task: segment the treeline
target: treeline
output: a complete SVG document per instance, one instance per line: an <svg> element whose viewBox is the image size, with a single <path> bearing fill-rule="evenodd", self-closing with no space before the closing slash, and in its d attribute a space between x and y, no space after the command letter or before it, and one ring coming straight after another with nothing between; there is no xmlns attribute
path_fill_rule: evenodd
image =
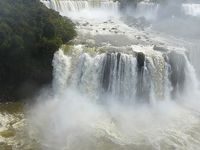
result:
<svg viewBox="0 0 200 150"><path fill-rule="evenodd" d="M73 23L69 19L61 17L58 13L45 7L39 0L0 0L0 100L17 100L25 98L31 96L35 93L37 89L45 85L50 83L52 79L52 61L54 52L63 44L71 40L76 34Z"/></svg>

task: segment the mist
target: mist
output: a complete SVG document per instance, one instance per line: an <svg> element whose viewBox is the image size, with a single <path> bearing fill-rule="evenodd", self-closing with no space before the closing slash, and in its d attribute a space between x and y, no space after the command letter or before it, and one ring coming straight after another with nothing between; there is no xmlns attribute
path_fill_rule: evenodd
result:
<svg viewBox="0 0 200 150"><path fill-rule="evenodd" d="M154 2L143 2L137 3L135 7L131 6L132 5L127 3L123 4L127 7L123 7L122 10L127 16L132 17L130 16L137 18L143 17L151 24L153 29L157 31L162 32L173 35L173 36L177 36L180 38L197 39L200 35L198 28L200 20L200 15L198 15L199 9L199 4L193 4L193 2L184 1L180 0L178 1L168 0L164 0L166 1Z"/></svg>
<svg viewBox="0 0 200 150"><path fill-rule="evenodd" d="M40 149L45 150L75 150L80 149L85 150L89 150L93 149L100 150L104 149L115 150L141 149L145 150L176 149L186 149L191 150L198 149L200 144L199 112L200 102L198 73L199 55L194 52L199 51L198 42L200 35L198 28L200 17L189 14L183 8L182 1L176 1L169 0L162 3L156 3L142 2L137 4L126 1L123 7L114 2L108 1L104 7L92 7L88 4L74 5L72 11L67 10L68 2L64 1L60 2L61 8L53 5L55 10L59 11L61 15L72 18L77 27L78 35L69 49L62 48L54 54L54 59L52 63L54 69L53 74L53 88L41 93L37 96L35 105L27 108L27 116L29 124L29 133L33 139L36 139ZM153 48L158 45L164 46L157 51Z"/></svg>
<svg viewBox="0 0 200 150"><path fill-rule="evenodd" d="M173 147L178 149L182 149L181 145L175 143L180 142L185 143L188 149L194 149L197 141L195 141L194 137L188 137L187 133L194 128L198 127L198 118L195 111L191 111L186 107L194 108L192 101L189 106L186 102L180 105L175 102L169 101L161 101L154 105L146 105L148 104L129 106L113 101L106 105L104 105L98 102L86 95L81 94L75 90L66 89L66 94L54 96L45 101L43 96L41 103L41 101L33 107L31 113L29 114L31 129L34 133L33 137L35 137L41 143L40 148L45 150L50 149L54 150L59 149L94 149L101 149L105 148L114 149L122 147L126 148L130 147L134 148L149 149L157 149L164 148L166 144L172 145L167 148ZM195 102L195 108L198 108L200 105Z"/></svg>
<svg viewBox="0 0 200 150"><path fill-rule="evenodd" d="M198 150L200 146L200 69L199 65L200 51L200 2L196 0L73 0L31 0L27 1L21 0L0 0L0 18L1 22L0 39L1 54L0 73L1 88L0 93L0 150L7 150L127 150Z"/></svg>
<svg viewBox="0 0 200 150"><path fill-rule="evenodd" d="M130 25L144 29L149 28L154 31L158 33L156 36L161 38L165 37L169 41L179 46L184 47L188 52L190 56L190 61L194 65L199 77L200 75L200 70L198 66L199 62L197 59L199 58L200 44L199 46L200 32L199 28L200 22L200 17L199 13L200 9L200 5L198 1L186 1L181 0L177 1L171 0L164 0L166 1L150 2L143 2L143 1L139 3L133 7L128 1L125 3L121 3L126 7L122 7L122 11L125 16L125 21ZM171 41L170 40L171 37Z"/></svg>
<svg viewBox="0 0 200 150"><path fill-rule="evenodd" d="M132 97L131 99L121 98L114 96L110 93L104 94L100 92L99 98L97 97L99 89L95 93L94 88L88 89L93 83L98 85L97 81L91 78L94 74L91 76L86 72L93 68L93 61L88 56L82 60L87 59L91 62L87 62L86 70L83 73L82 84L81 82L76 86L76 76L80 73L74 72L70 69L70 64L73 64L73 58L69 58L61 50L55 54L53 63L54 67L54 75L53 88L42 92L38 97L35 105L27 108L27 115L29 127L29 133L33 139L37 139L38 148L44 150L71 149L69 150L82 149L84 150L93 149L101 150L104 149L169 149L173 148L180 149L196 149L200 143L195 139L199 136L199 132L193 135L194 128L199 131L199 118L198 116L200 104L198 100L199 98L197 78L195 76L195 71L192 65L186 59L186 72L188 73L186 77L186 86L184 94L177 96L176 100L172 100L169 96L166 100L154 98L155 102L151 103L143 103L137 101L137 97ZM79 67L75 67L75 70L81 71ZM97 59L93 58L97 65L98 64Z"/></svg>

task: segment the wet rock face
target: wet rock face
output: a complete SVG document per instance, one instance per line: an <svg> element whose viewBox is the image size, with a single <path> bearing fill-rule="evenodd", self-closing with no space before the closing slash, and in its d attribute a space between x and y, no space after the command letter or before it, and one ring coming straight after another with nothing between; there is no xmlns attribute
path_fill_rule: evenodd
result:
<svg viewBox="0 0 200 150"><path fill-rule="evenodd" d="M163 52L167 52L170 51L166 48L155 45L154 45L153 49L157 51Z"/></svg>
<svg viewBox="0 0 200 150"><path fill-rule="evenodd" d="M111 54L108 53L105 59L104 60L104 65L103 69L104 67L103 74L103 78L102 85L104 90L107 91L109 87L110 78L110 74L111 68L110 70L111 66Z"/></svg>
<svg viewBox="0 0 200 150"><path fill-rule="evenodd" d="M141 52L138 52L136 56L136 60L137 61L136 68L137 66L136 72L137 70L136 89L136 98L138 102L144 103L149 102L150 98L151 81L150 76L148 69L148 66L145 70L145 54ZM118 81L124 81L125 70L125 65L127 65L122 58L121 60L122 55L121 53L117 53L115 58L111 57L115 55L108 53L107 53L104 59L103 65L102 76L102 88L103 88L105 92L111 92L110 89L109 85L112 84L112 78L114 78L113 73L114 69L114 65L116 62L116 78L120 80ZM135 56L131 56L134 57L135 57Z"/></svg>
<svg viewBox="0 0 200 150"><path fill-rule="evenodd" d="M127 10L127 7L132 8L136 8L137 6L137 0L119 0L120 2L120 8L123 12L126 8Z"/></svg>
<svg viewBox="0 0 200 150"><path fill-rule="evenodd" d="M121 53L118 53L117 56L117 72L119 69L119 63L121 55Z"/></svg>
<svg viewBox="0 0 200 150"><path fill-rule="evenodd" d="M170 69L169 78L171 82L171 84L173 88L172 93L171 93L173 98L175 98L176 94L182 92L183 92L185 80L185 68L186 62L185 58L183 54L179 54L176 52L173 51L168 54L168 62L170 66Z"/></svg>
<svg viewBox="0 0 200 150"><path fill-rule="evenodd" d="M145 70L145 54L141 52L138 52L137 55L137 82L136 97L139 102L146 103L144 102L149 102L150 98L150 91L151 87L149 82L147 81L150 76L149 73L147 76L148 70ZM150 82L150 79L149 80Z"/></svg>
<svg viewBox="0 0 200 150"><path fill-rule="evenodd" d="M123 87L126 80L130 80L131 83L135 79L133 91L134 91L134 95L133 100L134 98L137 102L144 103L150 103L152 90L156 90L154 86L158 86L154 74L155 69L159 69L156 65L152 69L152 63L146 55L142 52L135 52L134 56L130 55L126 56L122 53L118 52L111 52L104 55L101 73L101 84L102 88L105 93L112 93L114 90L114 94L120 95L124 95ZM167 66L168 76L169 80L173 89L171 93L172 98L175 98L184 91L185 81L186 76L185 72L186 64L186 55L173 51L168 53L164 53L159 57L163 57L163 63L167 62ZM135 69L133 69L136 75L132 78L131 73L129 77L126 72L131 71L127 67L135 64ZM130 59L134 57L135 63L131 64L126 61L128 57L130 61ZM167 74L164 73L162 78ZM164 81L160 84L165 84ZM115 88L113 90L113 84ZM163 80L158 80L161 82Z"/></svg>
<svg viewBox="0 0 200 150"><path fill-rule="evenodd" d="M137 63L138 69L140 72L143 66L144 68L145 57L144 53L140 52L138 52L137 55Z"/></svg>
<svg viewBox="0 0 200 150"><path fill-rule="evenodd" d="M102 74L103 72L102 81L102 86L105 92L109 92L110 89L109 88L110 83L112 82L112 78L114 78L113 74L114 70L115 61L117 62L116 71L117 71L116 76L116 78L120 78L118 79L123 80L124 70L125 64L123 60L121 60L121 53L117 53L116 55L117 56L113 58L112 55L113 54L115 53L107 53L105 59L104 57L103 67Z"/></svg>

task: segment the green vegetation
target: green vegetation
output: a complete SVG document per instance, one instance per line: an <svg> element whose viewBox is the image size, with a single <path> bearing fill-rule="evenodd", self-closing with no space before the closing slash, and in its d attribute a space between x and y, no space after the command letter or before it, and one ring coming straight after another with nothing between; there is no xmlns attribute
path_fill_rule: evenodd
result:
<svg viewBox="0 0 200 150"><path fill-rule="evenodd" d="M3 99L20 99L25 98L31 96L35 93L37 89L45 85L50 83L52 79L52 61L54 52L59 49L62 44L68 42L76 35L73 24L69 19L61 17L58 13L45 7L39 0L1 0L0 3L0 100Z"/></svg>

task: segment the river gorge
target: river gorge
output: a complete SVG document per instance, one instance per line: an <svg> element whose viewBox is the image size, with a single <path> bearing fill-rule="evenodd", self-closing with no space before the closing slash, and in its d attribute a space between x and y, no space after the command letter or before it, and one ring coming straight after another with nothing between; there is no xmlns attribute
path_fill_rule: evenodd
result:
<svg viewBox="0 0 200 150"><path fill-rule="evenodd" d="M169 14L170 17L167 18L163 8L159 4L146 1L138 3L136 7L132 10L128 7L122 8L121 2L108 0L42 0L41 2L48 8L59 12L62 16L70 18L75 25L77 33L76 38L64 45L55 53L52 61L53 71L53 77L52 86L43 89L36 95L34 104L18 103L12 103L0 104L0 149L7 150L110 150L198 150L200 146L200 111L199 113L200 101L199 82L200 72L199 65L200 47L198 38L200 34L195 30L200 14L200 4L187 2L180 4L180 10L182 16L189 18L184 21L191 25L192 31L183 31L185 23L178 27L177 32L165 28L170 28L170 24L178 24L180 20L175 14ZM166 17L166 19L162 19L162 15Z"/></svg>

